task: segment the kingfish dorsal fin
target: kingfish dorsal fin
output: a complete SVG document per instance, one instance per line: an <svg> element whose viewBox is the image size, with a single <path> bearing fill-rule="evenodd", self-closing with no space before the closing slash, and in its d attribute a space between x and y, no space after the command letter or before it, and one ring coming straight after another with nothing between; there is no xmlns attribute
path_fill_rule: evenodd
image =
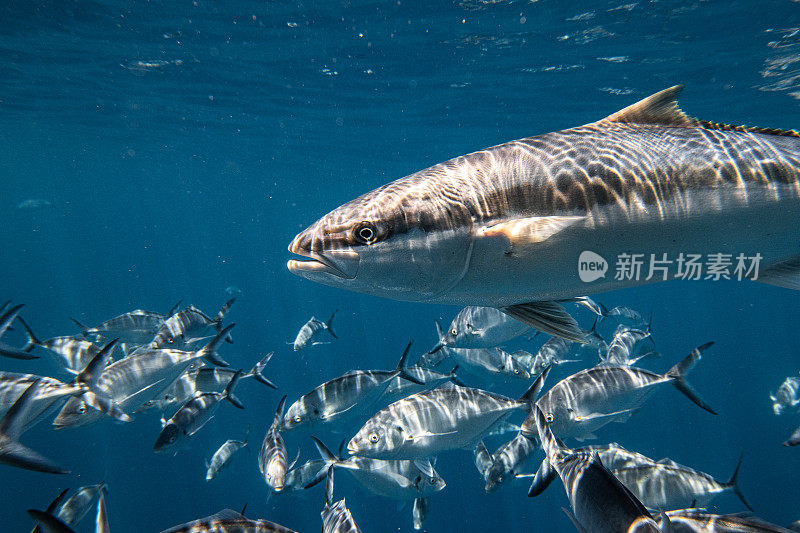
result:
<svg viewBox="0 0 800 533"><path fill-rule="evenodd" d="M511 219L497 223L483 229L482 236L504 236L514 245L522 245L542 242L574 224L586 220L585 216L542 216Z"/></svg>
<svg viewBox="0 0 800 533"><path fill-rule="evenodd" d="M684 85L676 85L649 96L599 121L599 123L612 122L634 124L657 124L675 126L696 126L700 124L698 120L685 114L678 106L677 99Z"/></svg>

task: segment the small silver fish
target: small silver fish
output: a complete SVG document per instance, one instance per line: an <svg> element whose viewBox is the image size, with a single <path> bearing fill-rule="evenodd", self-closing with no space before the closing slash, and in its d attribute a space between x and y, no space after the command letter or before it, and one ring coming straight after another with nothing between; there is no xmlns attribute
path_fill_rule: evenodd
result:
<svg viewBox="0 0 800 533"><path fill-rule="evenodd" d="M229 509L224 509L218 513L173 527L163 531L160 533L298 533L293 530L266 520L260 520L248 519L240 513Z"/></svg>
<svg viewBox="0 0 800 533"><path fill-rule="evenodd" d="M280 433L280 429L283 418L283 412L286 396L280 400L273 421L266 433L260 449L258 460L260 471L270 489L279 492L284 488L286 473L291 466L287 461L287 453L285 443Z"/></svg>
<svg viewBox="0 0 800 533"><path fill-rule="evenodd" d="M181 407L170 419L165 422L161 432L158 437L153 449L157 454L177 445L186 438L191 437L204 426L214 415L222 400L226 400L239 409L244 409L243 405L234 394L234 390L241 376L241 371L237 371L222 393L216 392L204 392L198 393Z"/></svg>
<svg viewBox="0 0 800 533"><path fill-rule="evenodd" d="M247 435L243 441L229 439L218 448L212 456L210 460L206 462L207 471L206 474L206 481L210 481L225 467L229 465L235 453L248 444L249 426Z"/></svg>
<svg viewBox="0 0 800 533"><path fill-rule="evenodd" d="M330 317L327 322L323 322L312 316L300 329L293 343L293 347L294 351L299 351L311 345L325 344L325 342L319 340L323 333L327 331L334 339L338 338L332 328L332 321L338 311L339 310L335 310Z"/></svg>
<svg viewBox="0 0 800 533"><path fill-rule="evenodd" d="M774 394L770 394L770 399L773 403L773 410L776 415L780 415L787 409L798 407L800 404L800 378L796 377L787 377Z"/></svg>

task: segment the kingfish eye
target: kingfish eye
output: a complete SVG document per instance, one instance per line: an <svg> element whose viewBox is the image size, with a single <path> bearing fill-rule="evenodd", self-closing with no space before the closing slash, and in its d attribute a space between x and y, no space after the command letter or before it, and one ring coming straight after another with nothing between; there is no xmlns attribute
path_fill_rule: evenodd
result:
<svg viewBox="0 0 800 533"><path fill-rule="evenodd" d="M369 440L373 443L377 443L379 439L378 435L375 433L371 433L369 436Z"/></svg>
<svg viewBox="0 0 800 533"><path fill-rule="evenodd" d="M355 226L353 232L353 237L357 243L369 245L377 241L378 235L376 226L372 222L364 221Z"/></svg>
<svg viewBox="0 0 800 533"><path fill-rule="evenodd" d="M170 435L169 441L170 443L174 443L176 439L176 438L173 434L171 437Z"/></svg>
<svg viewBox="0 0 800 533"><path fill-rule="evenodd" d="M553 414L548 414L545 416L545 420L549 423L553 422L554 418Z"/></svg>

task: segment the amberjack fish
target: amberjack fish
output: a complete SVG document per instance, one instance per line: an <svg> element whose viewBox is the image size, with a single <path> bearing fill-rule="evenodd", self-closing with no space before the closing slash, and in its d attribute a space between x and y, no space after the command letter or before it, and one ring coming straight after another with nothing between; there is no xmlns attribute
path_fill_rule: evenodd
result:
<svg viewBox="0 0 800 533"><path fill-rule="evenodd" d="M440 163L369 192L332 211L295 237L288 250L301 257L286 264L291 273L330 286L406 301L496 307L542 331L580 342L584 335L557 300L677 278L681 273L680 254L690 252L730 259L732 272L737 265L737 256L754 259L737 271L762 282L800 290L800 245L796 237L800 214L800 133L793 131L725 125L691 118L677 106L681 85L662 90L597 122L505 143ZM670 261L662 275L609 275L617 258L634 253ZM752 267L757 257L758 274Z"/></svg>

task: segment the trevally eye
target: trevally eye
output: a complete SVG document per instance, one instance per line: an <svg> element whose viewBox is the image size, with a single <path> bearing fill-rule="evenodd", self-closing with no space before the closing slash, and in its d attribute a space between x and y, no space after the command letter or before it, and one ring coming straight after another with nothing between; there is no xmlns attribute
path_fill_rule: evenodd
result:
<svg viewBox="0 0 800 533"><path fill-rule="evenodd" d="M377 443L379 439L378 435L375 433L373 433L369 435L369 440L373 443Z"/></svg>
<svg viewBox="0 0 800 533"><path fill-rule="evenodd" d="M549 423L553 422L554 418L553 414L548 414L545 416L545 420Z"/></svg>
<svg viewBox="0 0 800 533"><path fill-rule="evenodd" d="M300 423L302 421L302 417L300 416L296 416L295 415L294 420L296 423Z"/></svg>
<svg viewBox="0 0 800 533"><path fill-rule="evenodd" d="M353 238L357 243L369 245L375 243L378 239L378 232L376 226L372 222L364 221L355 226L353 232Z"/></svg>

